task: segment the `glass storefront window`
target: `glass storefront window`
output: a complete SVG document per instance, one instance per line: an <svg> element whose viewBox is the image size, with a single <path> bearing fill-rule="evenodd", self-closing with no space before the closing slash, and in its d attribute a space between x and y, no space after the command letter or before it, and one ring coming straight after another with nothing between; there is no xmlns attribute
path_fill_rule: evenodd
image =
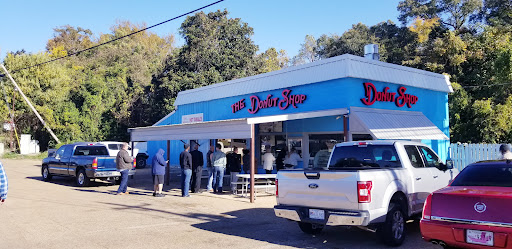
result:
<svg viewBox="0 0 512 249"><path fill-rule="evenodd" d="M335 145L336 144L344 141L344 134L309 134L309 154L310 158L308 167L326 167L329 159L330 153Z"/></svg>

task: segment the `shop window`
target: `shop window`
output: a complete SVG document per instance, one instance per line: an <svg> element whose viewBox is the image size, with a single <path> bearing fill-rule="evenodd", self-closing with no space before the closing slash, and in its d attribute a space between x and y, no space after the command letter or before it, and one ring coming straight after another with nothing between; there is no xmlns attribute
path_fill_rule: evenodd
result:
<svg viewBox="0 0 512 249"><path fill-rule="evenodd" d="M309 152L310 158L309 163L309 167L313 167L317 168L318 167L323 168L321 167L326 167L330 156L330 152L331 152L336 143L344 142L344 134L309 134Z"/></svg>

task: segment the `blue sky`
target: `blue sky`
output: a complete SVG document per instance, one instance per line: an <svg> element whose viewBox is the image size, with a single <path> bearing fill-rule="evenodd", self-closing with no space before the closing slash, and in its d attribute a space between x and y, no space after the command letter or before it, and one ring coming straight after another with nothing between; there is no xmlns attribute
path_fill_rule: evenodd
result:
<svg viewBox="0 0 512 249"><path fill-rule="evenodd" d="M33 53L44 51L48 39L53 38L53 28L65 25L78 26L89 29L95 34L106 33L110 32L109 28L115 24L116 20L128 20L134 23L145 23L149 26L171 18L215 1L213 0L157 0L139 1L129 0L79 1L49 0L45 1L35 0L1 1L0 28L0 61L5 57L6 52L24 49L28 52ZM395 8L401 0L247 0L226 0L203 11L208 12L219 9L228 9L231 18L240 18L254 28L254 33L253 39L262 52L271 47L286 50L290 57L297 54L306 34L310 34L317 38L323 34L341 34L354 24L359 22L370 25L389 20L397 23L398 12ZM152 29L152 31L160 35L174 34L176 38L176 45L181 45L184 41L179 37L178 29L184 17Z"/></svg>

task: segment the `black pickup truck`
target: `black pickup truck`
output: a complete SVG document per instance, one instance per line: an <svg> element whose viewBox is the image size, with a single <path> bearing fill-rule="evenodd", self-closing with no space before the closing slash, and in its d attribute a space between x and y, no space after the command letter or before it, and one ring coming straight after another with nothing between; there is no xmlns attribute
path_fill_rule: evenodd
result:
<svg viewBox="0 0 512 249"><path fill-rule="evenodd" d="M65 144L42 161L42 176L45 181L50 181L53 176L68 176L75 177L77 186L88 186L91 180L95 179L110 180L115 180L118 184L121 175L116 168L116 157L110 156L108 151L104 144L97 143L82 143ZM128 174L132 176L135 172L135 162L133 168Z"/></svg>

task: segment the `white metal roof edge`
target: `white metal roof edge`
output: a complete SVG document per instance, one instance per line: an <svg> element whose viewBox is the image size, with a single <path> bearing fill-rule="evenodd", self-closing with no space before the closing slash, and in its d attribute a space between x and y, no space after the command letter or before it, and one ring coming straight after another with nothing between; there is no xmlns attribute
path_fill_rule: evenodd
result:
<svg viewBox="0 0 512 249"><path fill-rule="evenodd" d="M348 108L340 108L338 109L332 109L326 110L314 111L295 113L275 115L250 118L247 118L247 123L250 124L266 123L271 122L283 121L301 119L330 116L348 114Z"/></svg>
<svg viewBox="0 0 512 249"><path fill-rule="evenodd" d="M192 123L178 124L174 124L157 126L153 125L154 126L138 127L132 128L128 128L129 132L134 131L132 130L152 129L162 129L172 127L177 127L189 125L203 125L220 123L227 122L235 122L246 121L246 118L241 118L239 119L235 119L219 120L202 122Z"/></svg>
<svg viewBox="0 0 512 249"><path fill-rule="evenodd" d="M175 110L174 110L170 113L164 117L162 118L154 124L151 126L157 126L171 116L176 112L177 108L176 106Z"/></svg>
<svg viewBox="0 0 512 249"><path fill-rule="evenodd" d="M246 82L281 76L290 73L321 66L325 66L334 63L344 61L352 61L389 69L401 71L411 74L434 78L440 81L436 84L432 84L431 80L428 85L424 84L404 81L403 78L411 79L412 75L400 78L394 74L388 74L386 80L377 71L372 75L367 71L363 71L354 69L348 64L340 65L340 70L337 70L329 75L325 74L319 74L322 76L314 80L304 80L300 83L297 79L295 84L287 84L290 86L302 85L335 79L349 77L366 79L387 82L438 91L449 92L453 91L448 78L444 75L427 71L384 62L369 59L349 54L343 55L321 60L306 64L290 67L276 71L218 83L203 87L179 92L174 104L175 106L197 102L205 101L227 97L237 96L256 92L260 92L282 88L284 86L261 82L256 89L239 89L236 95L230 95L224 91L218 90L226 87L241 84ZM207 96L197 95L204 91L208 91ZM439 84L442 80L443 84ZM194 94L197 96L189 96Z"/></svg>

